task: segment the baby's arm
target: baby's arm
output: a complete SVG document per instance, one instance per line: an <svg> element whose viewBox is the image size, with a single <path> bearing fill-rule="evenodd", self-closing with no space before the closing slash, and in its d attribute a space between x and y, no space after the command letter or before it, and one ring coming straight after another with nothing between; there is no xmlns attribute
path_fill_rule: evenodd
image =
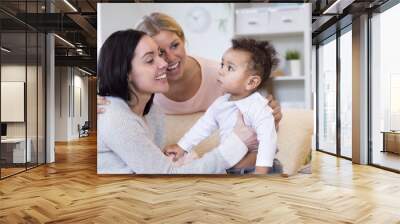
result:
<svg viewBox="0 0 400 224"><path fill-rule="evenodd" d="M171 161L175 162L182 159L185 153L192 151L193 147L195 146L212 133L218 126L213 113L213 104L186 134L179 140L177 144L170 145L166 146L163 150L166 155L171 159Z"/></svg>
<svg viewBox="0 0 400 224"><path fill-rule="evenodd" d="M274 118L271 112L265 111L265 108L260 108L254 115L254 122L259 143L258 152L256 162L256 167L255 174L268 174L268 168L273 166L273 161L275 157L277 146L277 135L274 122Z"/></svg>
<svg viewBox="0 0 400 224"><path fill-rule="evenodd" d="M190 151L203 140L212 134L218 127L218 125L215 116L215 112L214 112L218 103L218 98L208 109L205 113L195 124L178 142L177 145L178 145L184 150L188 152Z"/></svg>

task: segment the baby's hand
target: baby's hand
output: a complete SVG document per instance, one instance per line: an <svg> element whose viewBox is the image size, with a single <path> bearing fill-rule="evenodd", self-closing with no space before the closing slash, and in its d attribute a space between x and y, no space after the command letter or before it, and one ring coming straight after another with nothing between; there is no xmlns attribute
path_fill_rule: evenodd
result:
<svg viewBox="0 0 400 224"><path fill-rule="evenodd" d="M193 151L189 153L185 153L184 156L183 156L174 162L173 159L173 157L169 157L169 158L174 164L174 166L179 167L192 162L194 160L198 159L199 157L196 152Z"/></svg>
<svg viewBox="0 0 400 224"><path fill-rule="evenodd" d="M256 166L254 173L255 174L264 174L264 175L268 173L268 169L269 169L268 167L264 167Z"/></svg>
<svg viewBox="0 0 400 224"><path fill-rule="evenodd" d="M167 146L166 146L163 151L164 151L164 154L171 158L172 157L173 157L173 161L177 161L179 158L183 157L183 156L185 152L179 145L175 144Z"/></svg>

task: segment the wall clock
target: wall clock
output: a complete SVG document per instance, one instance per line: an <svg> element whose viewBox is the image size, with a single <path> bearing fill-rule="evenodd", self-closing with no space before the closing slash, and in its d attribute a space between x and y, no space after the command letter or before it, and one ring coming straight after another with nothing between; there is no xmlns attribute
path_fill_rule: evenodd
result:
<svg viewBox="0 0 400 224"><path fill-rule="evenodd" d="M211 24L211 16L209 12L206 9L202 7L192 7L187 13L185 17L185 22L188 29L193 32L200 33L204 32L208 29Z"/></svg>

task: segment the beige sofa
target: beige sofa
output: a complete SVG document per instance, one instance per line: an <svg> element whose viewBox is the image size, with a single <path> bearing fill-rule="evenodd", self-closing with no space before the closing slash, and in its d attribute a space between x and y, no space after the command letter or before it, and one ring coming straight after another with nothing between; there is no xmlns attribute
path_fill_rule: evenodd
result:
<svg viewBox="0 0 400 224"><path fill-rule="evenodd" d="M276 156L282 164L284 175L292 175L299 172L310 173L311 169L310 163L311 159L311 145L313 129L313 113L311 110L293 109L288 110L284 110L282 119L279 126L278 137L278 146L279 150ZM175 144L185 132L189 130L192 126L200 117L203 113L197 113L189 115L166 115L166 131L167 135L166 142L168 144ZM195 150L201 155L217 146L219 141L218 134L217 132L197 146Z"/></svg>

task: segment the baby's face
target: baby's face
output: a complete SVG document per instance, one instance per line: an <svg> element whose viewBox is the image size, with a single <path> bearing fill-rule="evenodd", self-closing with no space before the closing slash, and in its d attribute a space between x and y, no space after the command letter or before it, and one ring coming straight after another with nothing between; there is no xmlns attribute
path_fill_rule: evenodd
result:
<svg viewBox="0 0 400 224"><path fill-rule="evenodd" d="M218 82L226 93L229 93L233 95L241 95L246 93L246 87L248 80L250 76L249 72L248 65L251 59L250 53L242 50L236 50L229 48L224 54L222 58L221 65L219 71L219 75L217 79Z"/></svg>

